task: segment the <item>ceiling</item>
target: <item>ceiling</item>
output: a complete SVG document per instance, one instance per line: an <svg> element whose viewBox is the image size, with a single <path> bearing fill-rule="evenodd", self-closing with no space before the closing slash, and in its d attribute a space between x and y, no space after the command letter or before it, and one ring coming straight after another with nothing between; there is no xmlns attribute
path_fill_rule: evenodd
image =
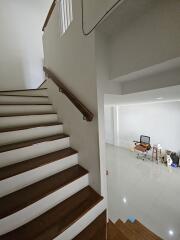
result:
<svg viewBox="0 0 180 240"><path fill-rule="evenodd" d="M122 95L116 95L106 94L105 97L105 105L121 105L140 104L154 103L165 102L180 101L180 85L179 85L177 86L176 86L164 88L153 90L142 92L130 94Z"/></svg>

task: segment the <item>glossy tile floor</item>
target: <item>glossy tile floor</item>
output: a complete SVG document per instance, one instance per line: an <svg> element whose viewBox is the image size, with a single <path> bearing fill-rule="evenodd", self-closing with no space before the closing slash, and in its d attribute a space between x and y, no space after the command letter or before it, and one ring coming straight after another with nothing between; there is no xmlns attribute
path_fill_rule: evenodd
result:
<svg viewBox="0 0 180 240"><path fill-rule="evenodd" d="M134 216L142 223L152 231L161 237L166 240L180 240L180 168L176 169L168 168L163 165L159 165L149 160L144 161L137 159L135 153L125 149L107 144L106 150L107 164L107 168L109 172L108 179L108 197L109 217L114 222L120 219L125 222L129 216Z"/></svg>

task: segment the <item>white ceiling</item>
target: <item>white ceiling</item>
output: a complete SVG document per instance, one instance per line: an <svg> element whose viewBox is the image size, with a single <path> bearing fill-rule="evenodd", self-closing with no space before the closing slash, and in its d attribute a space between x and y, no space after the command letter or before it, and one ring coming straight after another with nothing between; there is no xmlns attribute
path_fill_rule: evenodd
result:
<svg viewBox="0 0 180 240"><path fill-rule="evenodd" d="M167 72L174 71L179 71L180 67L180 57L176 57L178 58L171 59L158 64L153 65L143 69L139 70L135 72L132 72L128 74L120 76L115 79L113 79L113 81L124 82L131 81L137 79L143 78L148 80L148 77L153 76L159 74L166 74Z"/></svg>
<svg viewBox="0 0 180 240"><path fill-rule="evenodd" d="M153 90L142 92L130 94L122 95L116 95L106 94L105 97L105 105L122 105L139 104L163 102L178 101L180 101L180 85L179 85L177 86L176 86L164 88Z"/></svg>

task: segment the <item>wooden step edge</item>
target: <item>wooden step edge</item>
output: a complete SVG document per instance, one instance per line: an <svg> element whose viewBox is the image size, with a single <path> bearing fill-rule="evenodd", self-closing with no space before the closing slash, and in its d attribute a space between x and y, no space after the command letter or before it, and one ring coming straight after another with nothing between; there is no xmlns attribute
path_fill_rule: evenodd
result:
<svg viewBox="0 0 180 240"><path fill-rule="evenodd" d="M101 214L88 226L80 233L74 238L72 239L75 240L105 240L106 238L107 227L106 218L106 210Z"/></svg>
<svg viewBox="0 0 180 240"><path fill-rule="evenodd" d="M128 227L133 229L137 234L141 234L143 236L148 238L148 237L154 240L162 240L162 238L161 238L145 226L140 222L137 220L133 223L132 223L129 221L126 222L125 225L128 226Z"/></svg>
<svg viewBox="0 0 180 240"><path fill-rule="evenodd" d="M16 143L0 146L0 153L1 153L17 149L31 146L35 144L40 144L40 143L52 141L60 139L69 137L69 135L62 133L64 134L59 134L41 138L33 139L35 140L30 140L18 143Z"/></svg>
<svg viewBox="0 0 180 240"><path fill-rule="evenodd" d="M28 113L16 113L4 114L0 113L0 117L19 117L23 116L21 117L26 116L31 116L38 115L36 116L43 115L50 115L48 114L52 115L50 114L57 115L57 113L55 112L40 112L42 113L34 112L30 112Z"/></svg>
<svg viewBox="0 0 180 240"><path fill-rule="evenodd" d="M44 179L30 185L19 190L9 194L0 198L0 219L6 218L7 217L29 206L55 192L59 190L69 184L88 174L88 171L79 165L76 165L64 170Z"/></svg>
<svg viewBox="0 0 180 240"><path fill-rule="evenodd" d="M128 239L134 238L136 235L135 231L127 226L127 225L120 220L118 220L115 224L115 225L120 232Z"/></svg>
<svg viewBox="0 0 180 240"><path fill-rule="evenodd" d="M78 153L77 151L69 147L58 151L47 154L37 157L27 160L13 164L3 167L0 168L0 181L17 175L34 169L40 167L44 166L53 162L58 161L71 156Z"/></svg>
<svg viewBox="0 0 180 240"><path fill-rule="evenodd" d="M51 122L53 123L37 124L24 126L9 128L0 129L0 133L11 132L22 130L27 130L35 128L48 127L62 125L64 124L60 122Z"/></svg>
<svg viewBox="0 0 180 240"><path fill-rule="evenodd" d="M57 205L43 214L22 226L12 231L1 236L0 239L3 240L17 239L21 240L28 239L26 240L42 239L51 240L55 238L67 229L76 222L100 202L104 199L98 194L89 186L87 186L67 199Z"/></svg>
<svg viewBox="0 0 180 240"><path fill-rule="evenodd" d="M22 98L20 97L31 98L48 98L48 96L33 95L20 95L16 94L14 95L6 94L2 94L4 95L0 95L0 97L18 97Z"/></svg>
<svg viewBox="0 0 180 240"><path fill-rule="evenodd" d="M115 224L115 225L119 223L124 224L124 222L120 219L118 219Z"/></svg>
<svg viewBox="0 0 180 240"><path fill-rule="evenodd" d="M108 240L118 240L116 239L121 240L129 240L120 230L111 220L109 220L108 225L107 231L108 235Z"/></svg>
<svg viewBox="0 0 180 240"><path fill-rule="evenodd" d="M14 92L27 91L36 91L43 90L47 90L47 88L39 88L37 89L24 89L10 90L4 90L0 91L0 93L9 92Z"/></svg>

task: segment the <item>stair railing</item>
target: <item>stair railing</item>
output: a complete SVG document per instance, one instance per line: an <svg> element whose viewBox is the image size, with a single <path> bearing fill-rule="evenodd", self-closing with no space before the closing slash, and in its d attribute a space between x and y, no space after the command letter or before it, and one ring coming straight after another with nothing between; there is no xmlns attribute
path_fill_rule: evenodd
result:
<svg viewBox="0 0 180 240"><path fill-rule="evenodd" d="M61 82L59 78L46 67L43 67L43 69L45 73L46 77L50 78L58 87L60 92L64 94L83 115L83 119L87 121L92 121L94 117L94 115L79 99Z"/></svg>
<svg viewBox="0 0 180 240"><path fill-rule="evenodd" d="M57 0L54 0L50 8L47 16L45 22L43 26L42 30L43 32L48 24L49 20L56 5Z"/></svg>

